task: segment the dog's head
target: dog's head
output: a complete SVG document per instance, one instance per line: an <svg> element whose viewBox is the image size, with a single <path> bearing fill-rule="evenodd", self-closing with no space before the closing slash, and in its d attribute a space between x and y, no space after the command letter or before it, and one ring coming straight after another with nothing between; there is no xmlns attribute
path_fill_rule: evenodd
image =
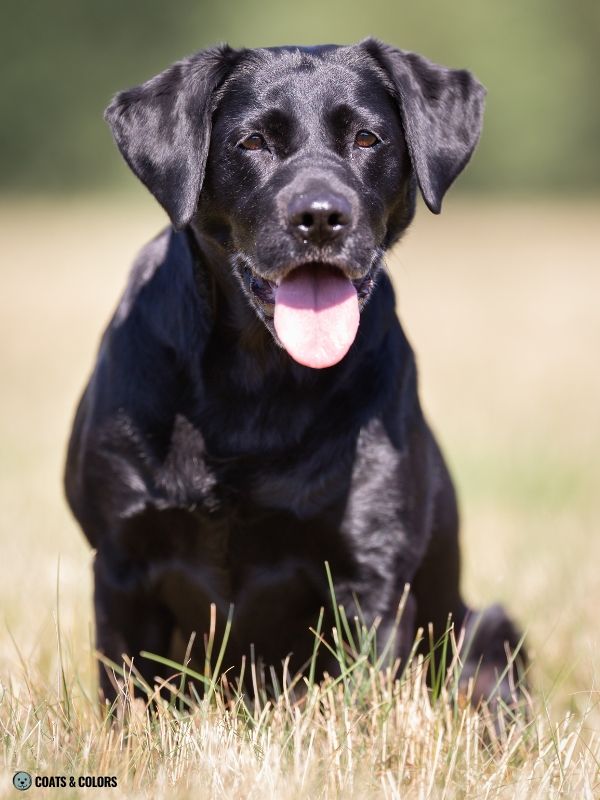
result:
<svg viewBox="0 0 600 800"><path fill-rule="evenodd" d="M128 164L164 207L177 229L192 223L202 238L225 254L255 312L295 361L315 368L331 366L343 358L356 336L361 309L371 293L385 249L398 239L413 217L417 183L430 210L439 213L444 194L470 158L481 130L484 89L468 72L440 67L421 57L369 39L355 46L233 50L226 46L201 52L171 67L141 86L118 94L105 113L119 147Z"/></svg>

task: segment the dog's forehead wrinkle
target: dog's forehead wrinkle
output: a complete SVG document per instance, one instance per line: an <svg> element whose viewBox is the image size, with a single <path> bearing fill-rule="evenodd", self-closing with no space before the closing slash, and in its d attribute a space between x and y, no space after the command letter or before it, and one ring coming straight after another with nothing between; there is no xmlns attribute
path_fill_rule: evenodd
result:
<svg viewBox="0 0 600 800"><path fill-rule="evenodd" d="M278 133L287 139L297 133L306 138L321 139L331 133L342 135L354 127L374 128L384 135L389 128L396 125L398 116L387 91L377 75L375 81L365 79L372 78L374 71L360 65L354 69L346 65L336 65L325 74L304 72L287 68L274 73L273 65L259 65L250 89L241 75L228 85L220 105L227 108L227 119L230 126L245 129L254 127L268 131L275 127L279 128Z"/></svg>
<svg viewBox="0 0 600 800"><path fill-rule="evenodd" d="M245 69L234 72L223 86L223 93L238 92L248 97L251 103L269 105L296 96L304 103L312 96L327 90L334 92L334 97L346 96L350 100L354 91L362 78L362 71L359 65L353 65L332 63L327 65L327 70L315 68L319 66L311 61L296 63L294 59L279 58L269 59L258 58L245 65Z"/></svg>

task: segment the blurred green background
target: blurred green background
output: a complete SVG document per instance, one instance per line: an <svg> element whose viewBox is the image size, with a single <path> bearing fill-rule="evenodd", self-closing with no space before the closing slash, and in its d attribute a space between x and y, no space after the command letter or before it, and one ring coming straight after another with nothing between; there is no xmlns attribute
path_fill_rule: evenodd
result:
<svg viewBox="0 0 600 800"><path fill-rule="evenodd" d="M251 46L291 43L352 42L372 34L405 49L416 50L445 65L470 68L489 89L485 133L473 164L460 183L461 189L531 194L541 191L594 192L600 185L600 107L598 91L600 72L600 2L596 0L464 0L456 4L443 0L372 0L361 2L309 0L287 4L271 0L236 2L121 0L2 0L0 15L0 84L3 122L0 128L0 181L3 189L46 192L131 185L131 178L116 155L101 113L115 91L143 81L183 55L219 41Z"/></svg>

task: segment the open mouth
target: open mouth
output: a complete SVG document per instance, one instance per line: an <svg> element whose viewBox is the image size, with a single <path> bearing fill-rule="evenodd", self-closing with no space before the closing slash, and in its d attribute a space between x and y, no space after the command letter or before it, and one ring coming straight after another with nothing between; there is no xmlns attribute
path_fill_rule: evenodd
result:
<svg viewBox="0 0 600 800"><path fill-rule="evenodd" d="M272 318L275 332L280 343L295 361L306 366L317 369L332 366L342 360L354 341L359 326L360 308L368 297L374 285L374 268L370 269L366 276L353 281L338 267L324 263L308 263L293 268L278 282L267 279L247 268L245 276L248 288L267 318Z"/></svg>

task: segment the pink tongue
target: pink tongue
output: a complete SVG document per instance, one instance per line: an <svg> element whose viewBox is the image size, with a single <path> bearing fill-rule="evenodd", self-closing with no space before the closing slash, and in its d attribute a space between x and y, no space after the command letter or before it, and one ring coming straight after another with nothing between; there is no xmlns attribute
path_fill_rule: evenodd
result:
<svg viewBox="0 0 600 800"><path fill-rule="evenodd" d="M289 355L300 364L317 369L331 366L339 362L347 353L355 338L359 323L359 313L357 293L352 283L338 270L322 265L310 265L295 269L283 280L276 290L275 298L274 324L278 336Z"/></svg>

